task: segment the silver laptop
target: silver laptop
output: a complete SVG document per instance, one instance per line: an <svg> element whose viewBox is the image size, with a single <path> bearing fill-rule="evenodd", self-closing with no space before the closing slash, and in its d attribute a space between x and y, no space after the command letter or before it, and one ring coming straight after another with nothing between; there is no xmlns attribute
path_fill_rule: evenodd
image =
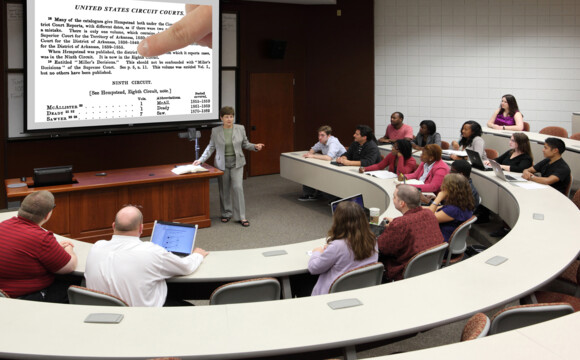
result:
<svg viewBox="0 0 580 360"><path fill-rule="evenodd" d="M520 176L522 175L514 175L504 174L504 172L499 163L494 160L489 160L494 172L496 176L505 181L510 182L518 182L527 181Z"/></svg>
<svg viewBox="0 0 580 360"><path fill-rule="evenodd" d="M194 248L198 225L186 224L161 221L155 221L151 238L151 242L160 246L178 256L186 256L191 254Z"/></svg>

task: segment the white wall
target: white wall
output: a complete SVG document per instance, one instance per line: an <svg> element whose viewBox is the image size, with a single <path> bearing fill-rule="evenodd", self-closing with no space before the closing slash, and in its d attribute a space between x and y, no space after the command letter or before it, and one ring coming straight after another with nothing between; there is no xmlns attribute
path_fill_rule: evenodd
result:
<svg viewBox="0 0 580 360"><path fill-rule="evenodd" d="M416 134L420 120L434 119L443 139L448 141L458 137L461 124L468 119L476 120L484 126L494 110L498 108L502 94L510 93L515 96L526 121L531 124L531 130L536 132L545 126L559 125L571 132L571 113L580 111L580 0L375 0L375 130L378 135L383 136L392 111L402 111L405 115L405 122L413 126Z"/></svg>

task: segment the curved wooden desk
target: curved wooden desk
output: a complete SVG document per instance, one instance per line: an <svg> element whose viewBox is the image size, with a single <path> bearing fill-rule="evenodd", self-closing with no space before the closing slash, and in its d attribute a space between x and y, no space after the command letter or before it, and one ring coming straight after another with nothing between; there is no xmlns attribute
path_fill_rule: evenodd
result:
<svg viewBox="0 0 580 360"><path fill-rule="evenodd" d="M116 308L32 303L13 299L0 299L0 315L4 325L0 331L0 355L7 357L45 357L104 358L177 356L191 359L256 357L344 347L413 333L467 317L476 312L490 309L519 298L556 277L578 254L580 247L575 226L580 220L580 213L569 200L551 188L528 191L475 171L473 177L494 185L500 209L504 205L518 219L512 231L500 242L481 254L453 266L418 277L385 285L336 294L271 302L188 308ZM318 160L300 158L300 154L282 154L281 169L292 162L299 163L303 173L318 173L329 183L341 182L347 177L358 179L359 183L370 183L378 189L373 194L383 194L378 202L387 202L389 187L388 180L380 180L353 172L351 168L339 168ZM124 320L118 325L84 324L84 317L93 312L111 312L124 314ZM363 305L333 311L327 303L356 297ZM488 265L485 261L494 256L502 256L509 259L499 266ZM232 258L243 267L248 260L234 255L239 251L231 251ZM544 221L533 219L533 213L544 213ZM210 272L209 262L200 267ZM395 212L390 208L385 213L390 215ZM237 264L229 264L237 271ZM577 316L572 321L578 325Z"/></svg>

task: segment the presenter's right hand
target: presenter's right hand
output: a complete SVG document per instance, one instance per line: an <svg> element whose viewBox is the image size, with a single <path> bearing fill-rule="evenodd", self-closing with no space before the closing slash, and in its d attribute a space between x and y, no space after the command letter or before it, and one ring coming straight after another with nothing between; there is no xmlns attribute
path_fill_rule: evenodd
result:
<svg viewBox="0 0 580 360"><path fill-rule="evenodd" d="M194 43L212 48L212 6L202 5L185 5L186 15L180 20L167 29L160 33L152 35L142 40L138 46L137 50L141 56L148 57L157 56L172 51L180 49Z"/></svg>
<svg viewBox="0 0 580 360"><path fill-rule="evenodd" d="M195 160L193 163L194 166L197 166L201 164L202 162L198 160Z"/></svg>
<svg viewBox="0 0 580 360"><path fill-rule="evenodd" d="M204 258L210 253L200 248L195 248L193 252L193 253L197 253L202 255Z"/></svg>

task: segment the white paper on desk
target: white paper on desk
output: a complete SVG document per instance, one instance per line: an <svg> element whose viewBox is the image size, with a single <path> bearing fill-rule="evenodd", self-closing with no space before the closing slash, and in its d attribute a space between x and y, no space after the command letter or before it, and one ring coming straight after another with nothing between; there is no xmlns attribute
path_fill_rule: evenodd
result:
<svg viewBox="0 0 580 360"><path fill-rule="evenodd" d="M395 178L398 176L396 174L389 171L382 170L379 170L375 171L371 171L365 172L365 174L379 178L384 179L390 179Z"/></svg>
<svg viewBox="0 0 580 360"><path fill-rule="evenodd" d="M547 185L541 184L530 181L525 181L527 182L510 182L513 184L528 190L539 189L547 188L549 186Z"/></svg>
<svg viewBox="0 0 580 360"><path fill-rule="evenodd" d="M468 156L466 151L458 150L442 150L442 153L448 155L454 155L462 157L466 157Z"/></svg>
<svg viewBox="0 0 580 360"><path fill-rule="evenodd" d="M417 179L408 179L404 182L405 181L400 181L396 180L395 183L397 184L401 184L418 185L424 185L424 182L421 181Z"/></svg>
<svg viewBox="0 0 580 360"><path fill-rule="evenodd" d="M170 171L178 175L180 175L190 173L205 172L209 171L209 170L199 165L194 165L190 164L188 165L184 165L176 167Z"/></svg>

